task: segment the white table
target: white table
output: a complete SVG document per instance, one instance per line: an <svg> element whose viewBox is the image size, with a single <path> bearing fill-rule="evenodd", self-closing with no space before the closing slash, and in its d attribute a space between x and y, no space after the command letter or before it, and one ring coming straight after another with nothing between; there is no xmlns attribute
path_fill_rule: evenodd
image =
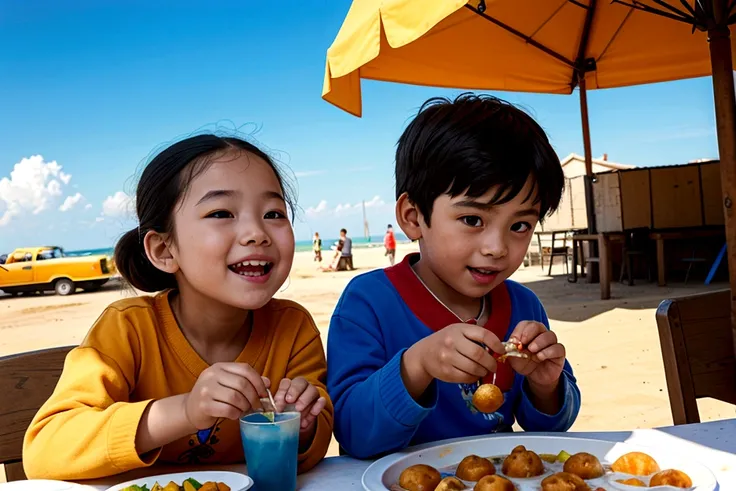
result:
<svg viewBox="0 0 736 491"><path fill-rule="evenodd" d="M670 452L693 455L700 461L706 461L718 480L721 491L736 490L736 419L668 427L656 429L646 429L623 432L567 432L568 436L581 437L665 448ZM332 457L326 459L311 471L298 477L298 487L299 491L337 491L362 490L361 477L372 461L361 461L346 457ZM85 482L91 489L103 491L112 485L142 476L172 472L182 472L181 468L161 466L131 472L111 478L92 482ZM201 469L221 469L245 473L246 469L245 465L232 465L230 466L209 466ZM538 435L553 434L551 433L533 433Z"/></svg>

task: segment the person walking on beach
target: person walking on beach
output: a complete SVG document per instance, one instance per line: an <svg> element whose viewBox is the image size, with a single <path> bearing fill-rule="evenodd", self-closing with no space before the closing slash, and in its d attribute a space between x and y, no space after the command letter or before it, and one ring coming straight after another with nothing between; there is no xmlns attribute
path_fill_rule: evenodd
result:
<svg viewBox="0 0 736 491"><path fill-rule="evenodd" d="M347 234L347 230L343 227L340 231L340 238L337 249L340 253L340 258L336 269L339 271L344 270L352 271L354 269L353 265L352 248L352 239Z"/></svg>
<svg viewBox="0 0 736 491"><path fill-rule="evenodd" d="M388 256L391 266L393 266L395 261L396 243L394 232L391 224L388 224L386 233L384 237L385 255Z"/></svg>
<svg viewBox="0 0 736 491"><path fill-rule="evenodd" d="M314 260L321 263L322 259L322 252L321 254L322 246L322 242L318 232L314 232L313 243Z"/></svg>

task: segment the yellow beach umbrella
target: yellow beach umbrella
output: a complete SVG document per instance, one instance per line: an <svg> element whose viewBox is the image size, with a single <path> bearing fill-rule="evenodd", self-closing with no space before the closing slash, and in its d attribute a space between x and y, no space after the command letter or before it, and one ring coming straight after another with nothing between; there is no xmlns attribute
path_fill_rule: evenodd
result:
<svg viewBox="0 0 736 491"><path fill-rule="evenodd" d="M335 41L328 50L323 95L324 99L357 116L362 114L360 80L367 79L440 87L568 94L584 80L587 89L611 88L711 75L707 25L699 25L690 12L698 4L728 3L728 0L657 0L635 1L640 8L609 0L354 0ZM659 6L661 16L648 12Z"/></svg>
<svg viewBox="0 0 736 491"><path fill-rule="evenodd" d="M712 75L713 80L731 290L736 293L736 215L733 210L736 191L736 119L730 25L736 22L736 0L354 0L337 37L327 53L323 99L357 116L362 114L361 79L367 79L439 87L568 94L578 87L580 95L587 174L592 174L586 90L619 87ZM590 179L587 179L588 224L595 228ZM732 300L732 319L736 330L736 300Z"/></svg>

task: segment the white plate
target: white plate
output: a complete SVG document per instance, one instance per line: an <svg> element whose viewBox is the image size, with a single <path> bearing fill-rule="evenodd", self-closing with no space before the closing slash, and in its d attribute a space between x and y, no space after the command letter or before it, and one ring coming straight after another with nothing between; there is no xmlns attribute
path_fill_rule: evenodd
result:
<svg viewBox="0 0 736 491"><path fill-rule="evenodd" d="M49 480L27 480L23 481L16 481L9 483L0 484L0 490L3 491L83 491L96 490L94 488L84 485L61 481Z"/></svg>
<svg viewBox="0 0 736 491"><path fill-rule="evenodd" d="M617 442L557 436L494 436L471 439L456 439L422 445L386 456L370 465L362 477L363 488L367 491L386 491L392 485L397 483L401 472L408 467L419 463L441 468L456 465L466 456L472 454L487 457L509 454L515 446L522 445L537 453L558 454L562 449L571 454L581 452L587 452L596 456L601 462L610 464L623 454L633 451L639 451L647 453L657 461L661 469L674 468L687 473L693 481L692 491L713 491L717 489L717 481L712 472L706 467L688 456L673 455L659 449ZM539 491L541 478L514 481L519 491ZM615 483L596 484L612 490L630 490L643 489ZM649 489L662 491L675 489L668 486L659 486Z"/></svg>
<svg viewBox="0 0 736 491"><path fill-rule="evenodd" d="M133 480L111 487L106 491L120 491L129 486L136 485L140 486L147 485L149 489L157 482L162 486L166 486L171 481L181 485L183 481L190 477L202 484L209 481L222 482L229 486L232 491L245 491L252 487L253 483L252 479L245 475L233 472L219 471L203 471L201 472L185 472L173 474L167 474L148 477Z"/></svg>

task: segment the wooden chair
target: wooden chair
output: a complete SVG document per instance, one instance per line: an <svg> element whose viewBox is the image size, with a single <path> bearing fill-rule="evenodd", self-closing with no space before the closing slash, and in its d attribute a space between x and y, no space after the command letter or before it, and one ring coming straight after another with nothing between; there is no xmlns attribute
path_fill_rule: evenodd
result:
<svg viewBox="0 0 736 491"><path fill-rule="evenodd" d="M651 266L656 260L651 253L651 242L649 239L649 230L634 230L626 232L622 246L622 260L619 278L619 282L622 283L626 275L629 287L634 285L634 278L633 274L634 258L639 258L643 260L647 270L647 281L652 282L652 270Z"/></svg>
<svg viewBox="0 0 736 491"><path fill-rule="evenodd" d="M17 354L0 358L0 416L0 463L4 464L7 482L26 479L22 464L22 448L24 435L37 411L53 392L61 374L65 358L73 346L61 347Z"/></svg>
<svg viewBox="0 0 736 491"><path fill-rule="evenodd" d="M563 257L564 265L566 274L569 274L569 268L568 261L572 256L573 252L571 248L568 244L571 235L569 231L551 231L551 241L548 255L550 261L549 265L548 276L551 276L551 272L555 257ZM542 269L544 270L544 249L541 240L541 235L537 234L540 252L540 260Z"/></svg>
<svg viewBox="0 0 736 491"><path fill-rule="evenodd" d="M700 422L696 399L710 397L736 405L736 364L730 314L730 290L726 290L665 300L659 306L656 315L673 420L676 425Z"/></svg>

